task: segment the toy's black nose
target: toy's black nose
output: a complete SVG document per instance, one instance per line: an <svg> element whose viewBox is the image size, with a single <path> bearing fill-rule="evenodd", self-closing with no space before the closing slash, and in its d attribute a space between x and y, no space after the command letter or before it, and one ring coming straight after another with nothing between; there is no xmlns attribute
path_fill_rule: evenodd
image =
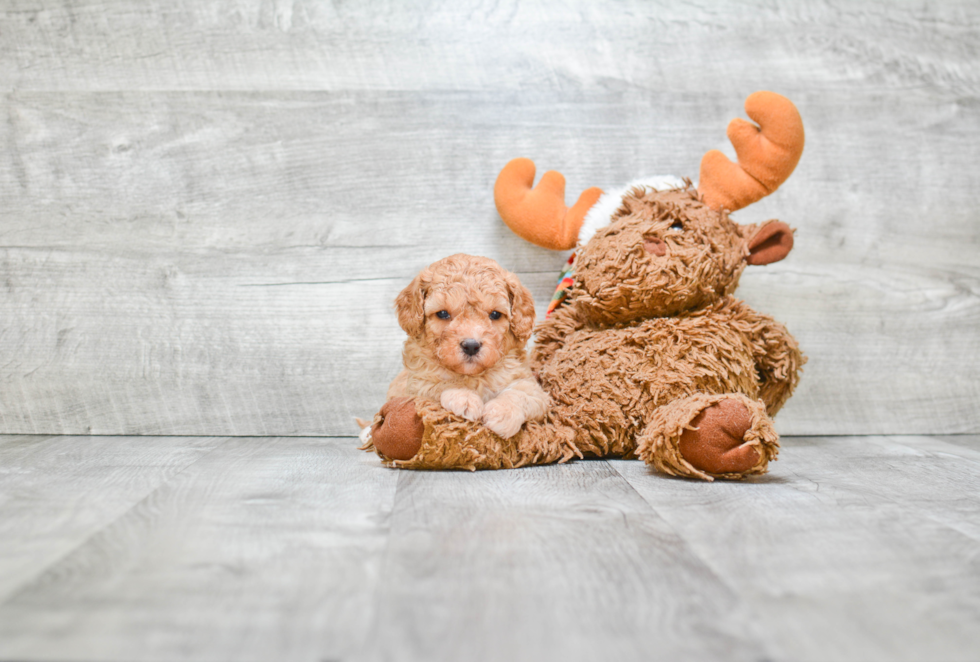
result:
<svg viewBox="0 0 980 662"><path fill-rule="evenodd" d="M482 346L480 341L473 339L465 339L459 344L465 354L469 356L474 356L479 353Z"/></svg>

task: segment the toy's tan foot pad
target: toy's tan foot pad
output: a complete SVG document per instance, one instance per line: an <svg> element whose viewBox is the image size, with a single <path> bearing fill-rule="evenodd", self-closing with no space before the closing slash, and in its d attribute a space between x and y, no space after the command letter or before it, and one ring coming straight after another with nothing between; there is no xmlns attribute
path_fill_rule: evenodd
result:
<svg viewBox="0 0 980 662"><path fill-rule="evenodd" d="M375 424L371 431L371 439L376 449L386 458L394 460L410 460L415 456L421 446L424 430L424 426L416 411L414 399L405 397L388 400L380 410L381 421Z"/></svg>
<svg viewBox="0 0 980 662"><path fill-rule="evenodd" d="M737 473L745 472L756 466L760 460L759 452L751 445L743 445L745 433L751 428L751 414L743 403L735 399L724 399L710 406L693 419L691 426L698 429L688 429L683 432L679 440L678 449L685 459L697 469L712 474Z"/></svg>

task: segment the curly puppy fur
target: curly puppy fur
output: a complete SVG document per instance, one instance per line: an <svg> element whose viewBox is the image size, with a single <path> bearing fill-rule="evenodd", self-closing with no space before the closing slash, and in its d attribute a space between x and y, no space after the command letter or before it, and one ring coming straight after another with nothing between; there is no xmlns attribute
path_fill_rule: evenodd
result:
<svg viewBox="0 0 980 662"><path fill-rule="evenodd" d="M403 358L405 369L390 385L387 398L414 397L439 402L445 409L469 421L480 422L503 439L513 437L527 420L541 420L547 411L549 398L536 381L529 368L525 347L533 329L535 314L532 296L516 277L488 258L457 254L438 261L423 270L398 296L395 302L399 323L409 336L404 345Z"/></svg>
<svg viewBox="0 0 980 662"><path fill-rule="evenodd" d="M416 407L424 427L420 448L411 458L388 464L408 468L505 468L592 456L635 456L666 473L703 479L736 478L763 473L778 451L778 438L771 420L796 387L804 360L794 339L781 324L732 297L746 264L766 264L784 258L792 246L792 230L778 221L742 226L706 206L693 188L662 191L638 188L628 193L609 224L578 249L570 299L538 327L531 365L553 402L545 420L529 423L506 445L460 418L421 402ZM733 448L711 462L699 462L690 450L706 443L729 444ZM719 440L695 439L710 428Z"/></svg>

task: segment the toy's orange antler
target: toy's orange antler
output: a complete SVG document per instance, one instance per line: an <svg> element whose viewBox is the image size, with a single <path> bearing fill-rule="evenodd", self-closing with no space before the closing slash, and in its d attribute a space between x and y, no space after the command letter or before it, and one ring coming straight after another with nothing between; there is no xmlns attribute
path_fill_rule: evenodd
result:
<svg viewBox="0 0 980 662"><path fill-rule="evenodd" d="M525 158L518 158L509 162L498 175L494 189L495 202L501 218L517 235L534 244L554 250L566 250L575 247L581 226L586 214L602 194L602 190L594 187L583 192L574 206L569 209L564 203L565 179L560 173L553 171L546 172L536 187L532 189L536 169L532 161Z"/></svg>
<svg viewBox="0 0 980 662"><path fill-rule="evenodd" d="M701 162L699 191L706 204L715 209L738 210L774 192L793 172L803 151L804 135L802 120L794 104L784 97L773 92L761 91L749 96L745 104L746 112L759 126L741 119L734 119L728 126L727 134L737 153L738 165L733 163L719 151L713 150L705 154Z"/></svg>

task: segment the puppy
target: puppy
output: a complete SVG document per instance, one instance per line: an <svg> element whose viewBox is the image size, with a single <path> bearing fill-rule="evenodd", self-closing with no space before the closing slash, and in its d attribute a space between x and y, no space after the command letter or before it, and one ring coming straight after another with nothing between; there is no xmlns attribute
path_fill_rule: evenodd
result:
<svg viewBox="0 0 980 662"><path fill-rule="evenodd" d="M438 261L423 270L398 296L395 303L399 323L408 335L403 352L404 369L390 385L387 397L419 397L438 401L446 409L468 420L480 422L504 439L517 433L525 421L544 418L550 399L537 382L528 366L525 347L533 328L535 314L532 296L515 276L488 258L457 254Z"/></svg>

